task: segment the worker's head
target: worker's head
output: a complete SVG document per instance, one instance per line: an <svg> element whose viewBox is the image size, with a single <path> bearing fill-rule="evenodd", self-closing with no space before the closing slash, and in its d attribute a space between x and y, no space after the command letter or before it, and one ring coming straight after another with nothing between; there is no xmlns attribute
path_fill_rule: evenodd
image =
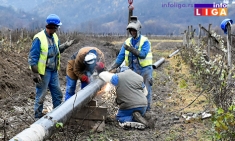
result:
<svg viewBox="0 0 235 141"><path fill-rule="evenodd" d="M137 18L136 16L131 16L130 21L130 22L127 27L126 29L127 29L133 38L138 38L140 34L141 23L140 22Z"/></svg>
<svg viewBox="0 0 235 141"><path fill-rule="evenodd" d="M59 26L63 25L62 24L60 20L59 16L58 16L55 14L50 14L47 18L46 20L47 24L47 25L52 24Z"/></svg>
<svg viewBox="0 0 235 141"><path fill-rule="evenodd" d="M46 21L47 25L46 26L46 30L49 35L51 35L57 30L60 25L62 25L62 24L59 17L55 14L51 14L47 17Z"/></svg>
<svg viewBox="0 0 235 141"><path fill-rule="evenodd" d="M96 66L97 59L97 55L95 54L97 54L95 50L91 50L85 55L84 62L86 66L86 70L92 73L93 73Z"/></svg>
<svg viewBox="0 0 235 141"><path fill-rule="evenodd" d="M86 64L90 65L96 63L95 61L96 61L97 56L93 53L89 53L85 56L85 60L84 60Z"/></svg>

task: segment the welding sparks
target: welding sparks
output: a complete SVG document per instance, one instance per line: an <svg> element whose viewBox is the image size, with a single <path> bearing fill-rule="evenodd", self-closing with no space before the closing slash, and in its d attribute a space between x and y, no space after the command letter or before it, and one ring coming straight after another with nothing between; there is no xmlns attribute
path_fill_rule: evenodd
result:
<svg viewBox="0 0 235 141"><path fill-rule="evenodd" d="M116 93L115 87L111 84L110 83L106 83L97 94L97 97L99 94L100 96L101 94L104 99L108 99L114 96Z"/></svg>
<svg viewBox="0 0 235 141"><path fill-rule="evenodd" d="M97 94L98 95L103 95L110 91L111 87L111 84L110 83L106 83Z"/></svg>
<svg viewBox="0 0 235 141"><path fill-rule="evenodd" d="M107 83L104 87L104 91L107 92L109 92L111 90L111 86L110 83Z"/></svg>

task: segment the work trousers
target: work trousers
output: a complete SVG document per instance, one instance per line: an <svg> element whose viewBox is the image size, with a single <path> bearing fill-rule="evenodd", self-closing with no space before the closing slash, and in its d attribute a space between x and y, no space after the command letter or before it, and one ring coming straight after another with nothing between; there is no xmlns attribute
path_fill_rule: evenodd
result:
<svg viewBox="0 0 235 141"><path fill-rule="evenodd" d="M147 97L148 103L147 110L148 112L151 108L152 102L152 86L153 82L152 77L153 70L152 65L144 67L141 67L137 61L133 63L134 67L131 67L129 66L132 70L142 76L144 80L144 83L148 91L148 93L146 97Z"/></svg>
<svg viewBox="0 0 235 141"><path fill-rule="evenodd" d="M120 123L129 122L138 122L133 119L133 114L132 116L133 112L139 111L138 112L143 116L146 112L146 108L148 107L137 107L139 108L124 109L119 109L117 114L116 116L116 120L120 122Z"/></svg>
<svg viewBox="0 0 235 141"><path fill-rule="evenodd" d="M43 116L42 112L43 108L43 104L45 97L47 93L48 88L50 92L52 97L53 108L55 108L59 105L61 104L63 95L61 91L60 86L58 72L56 71L46 71L44 75L41 75L42 80L40 83L36 83L36 92L34 108L35 114L35 118L40 118Z"/></svg>

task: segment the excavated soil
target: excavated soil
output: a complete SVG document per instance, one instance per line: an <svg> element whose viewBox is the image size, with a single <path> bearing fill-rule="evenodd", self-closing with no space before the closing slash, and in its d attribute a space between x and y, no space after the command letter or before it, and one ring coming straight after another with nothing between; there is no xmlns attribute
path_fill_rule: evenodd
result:
<svg viewBox="0 0 235 141"><path fill-rule="evenodd" d="M130 130L125 130L120 127L114 118L117 107L114 103L115 96L113 99L106 100L103 106L108 106L108 117L105 121L105 126L102 132L90 132L90 130L82 131L78 129L76 133L69 133L66 128L52 136L49 140L63 140L110 141L127 141L131 140L136 141L168 141L173 140L184 141L203 140L206 135L205 132L208 130L205 125L204 121L186 123L182 117L183 111L174 110L184 107L178 96L178 83L176 77L179 77L180 72L174 70L174 66L171 62L176 62L181 57L177 57L168 59L166 57L171 52L175 51L181 44L180 42L162 42L153 40L152 45L154 58L154 62L158 60L162 57L166 58L164 63L161 66L154 70L153 101L152 109L151 113L153 121L152 121L155 125L153 129L138 130L134 129ZM28 128L34 122L33 113L33 106L35 93L35 89L30 70L29 71L27 60L29 49L31 43L28 43L28 47L20 51L13 49L0 48L0 103L1 107L0 118L0 138L3 140L9 140L24 129ZM114 60L125 38L106 38L83 37L75 39L75 43L62 54L60 74L60 80L61 88L64 94L65 88L66 64L71 55L82 47L87 46L94 46L99 48L105 55L107 67L109 67ZM45 106L51 107L49 92ZM168 99L173 99L176 101L170 103ZM183 99L187 101L187 97Z"/></svg>

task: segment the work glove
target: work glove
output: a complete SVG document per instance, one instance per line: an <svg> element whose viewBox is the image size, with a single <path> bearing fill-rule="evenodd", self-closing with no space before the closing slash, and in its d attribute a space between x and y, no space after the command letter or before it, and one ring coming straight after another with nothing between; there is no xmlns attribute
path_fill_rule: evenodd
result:
<svg viewBox="0 0 235 141"><path fill-rule="evenodd" d="M125 43L124 48L129 51L133 54L138 57L140 53L140 51L134 48L131 44L127 45Z"/></svg>
<svg viewBox="0 0 235 141"><path fill-rule="evenodd" d="M89 79L88 76L84 75L82 75L81 80L83 82L89 83Z"/></svg>
<svg viewBox="0 0 235 141"><path fill-rule="evenodd" d="M65 50L66 49L72 45L74 41L75 40L69 40L71 41L67 41L59 46L59 49L60 53L63 53Z"/></svg>
<svg viewBox="0 0 235 141"><path fill-rule="evenodd" d="M68 47L71 46L73 44L74 40L69 40L71 41L67 41L63 44L66 44L64 45Z"/></svg>
<svg viewBox="0 0 235 141"><path fill-rule="evenodd" d="M34 73L33 76L33 80L35 83L39 83L43 81L42 80L40 74L36 73Z"/></svg>
<svg viewBox="0 0 235 141"><path fill-rule="evenodd" d="M112 78L114 74L107 71L104 71L100 73L99 76L100 78L106 82L110 83L110 81Z"/></svg>
<svg viewBox="0 0 235 141"><path fill-rule="evenodd" d="M112 73L115 73L117 69L120 65L119 65L116 63L114 63L108 71Z"/></svg>
<svg viewBox="0 0 235 141"><path fill-rule="evenodd" d="M105 66L103 62L97 62L96 65L96 69L98 73L98 74L102 72L103 71L104 71Z"/></svg>

